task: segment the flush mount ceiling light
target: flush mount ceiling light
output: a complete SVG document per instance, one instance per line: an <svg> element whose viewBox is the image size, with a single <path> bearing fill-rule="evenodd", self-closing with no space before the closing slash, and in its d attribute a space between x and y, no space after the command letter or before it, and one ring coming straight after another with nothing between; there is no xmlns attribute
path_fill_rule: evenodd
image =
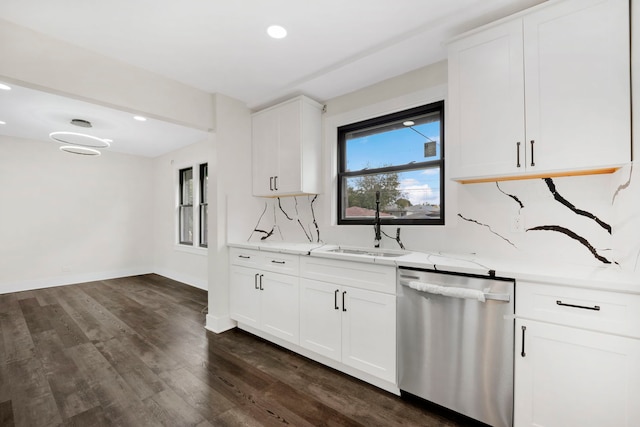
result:
<svg viewBox="0 0 640 427"><path fill-rule="evenodd" d="M90 135L73 132L60 131L50 133L49 137L56 142L78 146L94 148L106 148L110 147L110 143L105 139L100 138Z"/></svg>
<svg viewBox="0 0 640 427"><path fill-rule="evenodd" d="M83 119L72 119L70 122L70 124L80 127L89 128L93 127L92 126L91 122Z"/></svg>
<svg viewBox="0 0 640 427"><path fill-rule="evenodd" d="M136 115L138 116L133 116L133 119L139 121L143 122L147 120L145 117L141 116Z"/></svg>
<svg viewBox="0 0 640 427"><path fill-rule="evenodd" d="M69 153L80 155L91 156L97 156L101 155L100 151L91 148L78 146L61 146L59 149L62 151Z"/></svg>
<svg viewBox="0 0 640 427"><path fill-rule="evenodd" d="M0 125L6 125L6 122L4 121L0 121Z"/></svg>
<svg viewBox="0 0 640 427"><path fill-rule="evenodd" d="M11 87L3 83L0 83L0 90L4 90L7 91L11 90Z"/></svg>
<svg viewBox="0 0 640 427"><path fill-rule="evenodd" d="M267 28L267 32L269 36L276 39L281 39L287 36L287 30L283 27L278 25L272 25Z"/></svg>
<svg viewBox="0 0 640 427"><path fill-rule="evenodd" d="M408 127L411 126L415 125L415 122L410 120L403 122L403 125Z"/></svg>

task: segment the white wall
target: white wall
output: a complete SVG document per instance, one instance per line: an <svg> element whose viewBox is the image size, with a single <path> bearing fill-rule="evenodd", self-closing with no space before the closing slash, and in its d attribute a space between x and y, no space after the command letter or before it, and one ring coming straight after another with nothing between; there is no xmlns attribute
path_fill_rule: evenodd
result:
<svg viewBox="0 0 640 427"><path fill-rule="evenodd" d="M209 208L211 226L209 232L209 313L207 317L207 328L216 332L221 332L236 325L229 319L229 274L227 241L239 241L244 232L244 225L251 221L252 212L257 208L259 202L251 196L251 122L250 111L243 103L223 95L216 95L216 121L218 125L214 141L211 145ZM228 223L238 223L238 227L229 227Z"/></svg>
<svg viewBox="0 0 640 427"><path fill-rule="evenodd" d="M79 156L58 151L58 144L0 137L0 198L2 206L0 217L0 293L152 272L153 243L151 220L153 216L152 201L152 159L107 152L97 157Z"/></svg>
<svg viewBox="0 0 640 427"><path fill-rule="evenodd" d="M153 262L154 272L162 275L207 290L208 270L208 250L201 248L185 247L176 243L176 235L177 229L176 212L178 177L178 169L209 162L211 141L206 140L153 159L153 177Z"/></svg>

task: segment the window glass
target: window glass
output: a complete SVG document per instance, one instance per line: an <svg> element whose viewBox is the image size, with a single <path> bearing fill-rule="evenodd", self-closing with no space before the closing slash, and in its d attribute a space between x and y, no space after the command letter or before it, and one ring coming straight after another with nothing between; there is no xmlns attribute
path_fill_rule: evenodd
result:
<svg viewBox="0 0 640 427"><path fill-rule="evenodd" d="M193 168L187 168L179 170L180 194L179 217L179 242L182 244L193 244L193 174Z"/></svg>
<svg viewBox="0 0 640 427"><path fill-rule="evenodd" d="M424 106L341 127L338 131L339 162L338 167L338 210L338 224L371 224L376 214L376 192L378 191L381 224L444 224L444 189L442 184L444 175L444 102L438 102Z"/></svg>
<svg viewBox="0 0 640 427"><path fill-rule="evenodd" d="M208 164L200 164L200 195L199 224L200 238L199 245L202 247L208 247L208 205L207 201L208 181Z"/></svg>

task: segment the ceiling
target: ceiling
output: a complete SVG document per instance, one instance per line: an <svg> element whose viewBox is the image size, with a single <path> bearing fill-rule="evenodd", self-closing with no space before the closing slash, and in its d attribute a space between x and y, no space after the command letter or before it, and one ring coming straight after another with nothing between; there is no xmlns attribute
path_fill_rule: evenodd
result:
<svg viewBox="0 0 640 427"><path fill-rule="evenodd" d="M184 0L178 1L156 0L2 0L0 18L58 39L133 65L211 93L221 93L243 101L253 110L301 92L322 102L441 60L446 57L444 42L459 33L539 3L544 0L354 0ZM131 135L140 129L131 127L130 115L104 115L105 111L91 110L89 104L53 96L46 98L48 110L39 107L37 111L22 104L32 117L22 116L24 123L38 115L55 121L57 112L86 112L104 120L105 129L122 124L123 135ZM153 144L140 140L139 147L113 144L113 150L152 157L172 149L170 141L164 147L150 148ZM273 24L283 25L288 32L287 38L276 40L266 36L266 27ZM147 121L145 132L163 135L162 121ZM14 92L12 102L23 93L28 98L23 102L33 102L36 94L21 90ZM0 96L0 113L4 113L5 96Z"/></svg>

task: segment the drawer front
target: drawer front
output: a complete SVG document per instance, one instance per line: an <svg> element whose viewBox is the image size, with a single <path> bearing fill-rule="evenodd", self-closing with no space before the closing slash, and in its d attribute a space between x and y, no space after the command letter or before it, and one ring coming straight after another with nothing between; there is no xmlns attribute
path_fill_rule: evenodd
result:
<svg viewBox="0 0 640 427"><path fill-rule="evenodd" d="M244 249L236 248L230 248L230 263L233 265L245 266L246 267L260 268L262 264L262 254L257 250Z"/></svg>
<svg viewBox="0 0 640 427"><path fill-rule="evenodd" d="M299 276L299 255L275 253L271 252L266 252L262 251L262 261L261 268L266 271L276 272L278 273Z"/></svg>
<svg viewBox="0 0 640 427"><path fill-rule="evenodd" d="M520 317L606 332L636 337L640 337L640 295L627 294L597 290L574 288L517 281L516 287L516 314Z"/></svg>
<svg viewBox="0 0 640 427"><path fill-rule="evenodd" d="M396 270L394 266L377 265L372 263L365 263L337 260L310 256L308 257L302 257L301 262L300 270L301 277L332 283L351 286L358 288L387 293L391 294L395 294Z"/></svg>

